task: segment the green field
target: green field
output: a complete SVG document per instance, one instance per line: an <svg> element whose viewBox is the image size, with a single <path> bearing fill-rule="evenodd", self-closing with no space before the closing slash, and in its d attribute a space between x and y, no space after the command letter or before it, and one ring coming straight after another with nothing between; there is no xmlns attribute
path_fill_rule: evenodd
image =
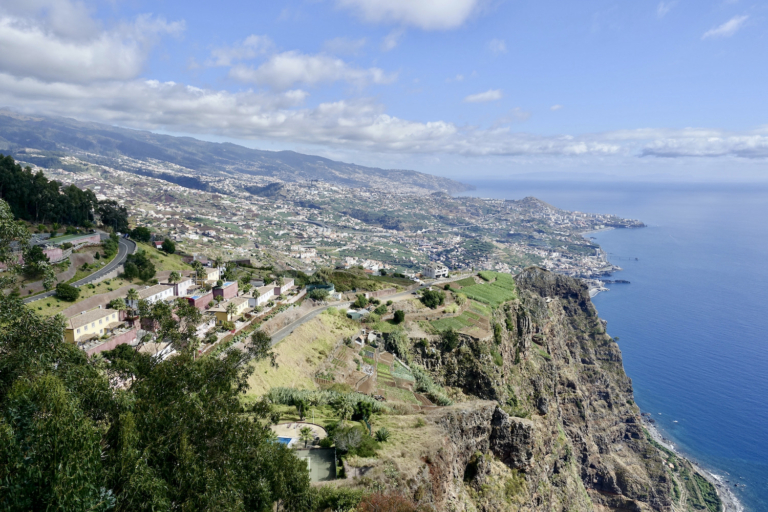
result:
<svg viewBox="0 0 768 512"><path fill-rule="evenodd" d="M489 282L482 284L478 284L464 288L460 291L471 299L487 304L493 307L497 306L516 297L514 278L509 274L486 271L478 273L481 277Z"/></svg>
<svg viewBox="0 0 768 512"><path fill-rule="evenodd" d="M469 277L470 278L465 278L451 283L450 282L451 286L455 285L463 287L467 287L472 286L476 284L475 280L473 278Z"/></svg>
<svg viewBox="0 0 768 512"><path fill-rule="evenodd" d="M396 401L417 405L421 404L415 397L412 392L405 389L397 388L393 388L395 387L386 390L387 400Z"/></svg>
<svg viewBox="0 0 768 512"><path fill-rule="evenodd" d="M409 370L405 366L400 363L396 361L393 368L392 373L393 377L404 380L415 381L415 379Z"/></svg>

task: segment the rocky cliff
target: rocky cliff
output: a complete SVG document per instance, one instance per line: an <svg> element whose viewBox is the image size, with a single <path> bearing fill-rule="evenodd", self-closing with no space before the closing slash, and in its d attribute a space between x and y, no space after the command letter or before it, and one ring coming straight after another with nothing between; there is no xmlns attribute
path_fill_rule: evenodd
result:
<svg viewBox="0 0 768 512"><path fill-rule="evenodd" d="M633 401L632 383L624 372L619 347L605 332L605 322L600 320L581 281L532 267L515 277L518 298L493 310L492 323L500 326L489 340L463 336L459 346L449 350L438 342L413 344L412 356L461 401L454 406L424 412L429 429L418 455L420 462L399 473L399 478L386 484L404 491L419 501L440 510L555 510L559 511L616 510L629 511L718 510L719 503L705 501L689 464L662 451L647 438L640 423L640 413ZM375 470L366 483L375 481Z"/></svg>

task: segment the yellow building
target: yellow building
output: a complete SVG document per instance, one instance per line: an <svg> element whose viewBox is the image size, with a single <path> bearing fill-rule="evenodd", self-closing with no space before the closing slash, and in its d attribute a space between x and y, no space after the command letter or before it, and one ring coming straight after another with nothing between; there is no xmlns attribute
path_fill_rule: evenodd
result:
<svg viewBox="0 0 768 512"><path fill-rule="evenodd" d="M98 337L102 335L107 331L113 329L122 323L119 318L119 311L111 309L95 309L75 316L68 319L65 325L65 339L67 342L74 343Z"/></svg>
<svg viewBox="0 0 768 512"><path fill-rule="evenodd" d="M227 321L232 321L240 317L249 307L249 301L247 297L236 297L229 301L220 303L217 307L211 309L210 311L216 315L217 325L220 325ZM227 307L230 303L235 305L235 310L233 314L227 313Z"/></svg>
<svg viewBox="0 0 768 512"><path fill-rule="evenodd" d="M220 276L220 272L218 268L203 268L205 275L202 279L198 279L198 284L202 285L208 282L214 282L218 281L221 277Z"/></svg>

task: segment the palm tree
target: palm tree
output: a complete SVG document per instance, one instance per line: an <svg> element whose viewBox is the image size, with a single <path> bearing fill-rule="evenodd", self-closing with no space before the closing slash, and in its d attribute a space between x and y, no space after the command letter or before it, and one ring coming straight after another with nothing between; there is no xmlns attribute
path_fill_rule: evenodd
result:
<svg viewBox="0 0 768 512"><path fill-rule="evenodd" d="M300 434L299 439L304 442L306 448L308 442L313 440L314 436L311 428L307 426L300 428Z"/></svg>
<svg viewBox="0 0 768 512"><path fill-rule="evenodd" d="M226 312L228 316L228 320L231 320L234 315L235 315L236 311L236 307L234 303L230 302L226 307Z"/></svg>
<svg viewBox="0 0 768 512"><path fill-rule="evenodd" d="M140 298L138 292L134 289L132 288L128 290L127 294L127 298L128 302L133 302L134 306L131 309L134 313L136 309L136 304L137 304Z"/></svg>
<svg viewBox="0 0 768 512"><path fill-rule="evenodd" d="M349 399L345 397L342 397L336 402L335 407L340 418L342 428L344 427L344 423L346 419L350 418L354 412L354 408L353 405Z"/></svg>
<svg viewBox="0 0 768 512"><path fill-rule="evenodd" d="M167 281L171 284L173 284L178 283L181 279L181 275L176 271L172 271L169 276Z"/></svg>

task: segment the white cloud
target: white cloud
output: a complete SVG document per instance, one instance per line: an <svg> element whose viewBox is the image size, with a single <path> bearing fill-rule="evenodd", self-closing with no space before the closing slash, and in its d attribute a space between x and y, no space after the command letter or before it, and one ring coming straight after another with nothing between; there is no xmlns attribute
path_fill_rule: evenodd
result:
<svg viewBox="0 0 768 512"><path fill-rule="evenodd" d="M496 101L502 98L503 94L500 89L492 90L494 89L483 92L466 96L463 101L470 103L474 103Z"/></svg>
<svg viewBox="0 0 768 512"><path fill-rule="evenodd" d="M492 39L488 44L488 49L493 53L498 55L507 52L506 44L504 40L500 39Z"/></svg>
<svg viewBox="0 0 768 512"><path fill-rule="evenodd" d="M83 3L64 0L7 0L0 5L0 69L18 76L27 76L49 81L87 82L92 80L131 79L140 73L151 49L162 35L179 35L184 29L184 22L167 22L163 19L143 14L130 23L121 23L107 30L94 20Z"/></svg>
<svg viewBox="0 0 768 512"><path fill-rule="evenodd" d="M669 12L675 5L677 3L676 1L668 2L663 2L663 1L658 4L656 12L658 18L662 18L666 16Z"/></svg>
<svg viewBox="0 0 768 512"><path fill-rule="evenodd" d="M289 51L274 55L257 68L239 64L232 67L229 73L230 77L243 82L267 85L278 90L283 90L289 88L298 83L309 85L316 85L322 83L332 83L338 81L344 81L359 87L363 87L372 84L386 84L394 82L397 78L397 73L387 73L376 67L365 69L351 66L342 60L325 54L308 55L295 51Z"/></svg>
<svg viewBox="0 0 768 512"><path fill-rule="evenodd" d="M675 136L656 139L642 148L642 156L651 156L672 158L689 157L722 157L731 156L754 159L759 158L768 158L768 136L757 134L734 134L720 133L716 135L698 136L682 133Z"/></svg>
<svg viewBox="0 0 768 512"><path fill-rule="evenodd" d="M325 42L323 47L326 52L339 55L354 55L361 51L367 42L366 38L355 39L351 39L343 37L336 37Z"/></svg>
<svg viewBox="0 0 768 512"><path fill-rule="evenodd" d="M275 46L273 41L268 36L258 35L250 35L246 39L231 46L215 48L211 53L211 58L206 63L206 65L213 66L231 66L234 62L242 60L249 60L266 54L273 50Z"/></svg>
<svg viewBox="0 0 768 512"><path fill-rule="evenodd" d="M350 9L365 21L376 23L392 23L416 27L426 30L441 30L452 29L462 26L481 6L481 0L337 0L337 5L342 8Z"/></svg>
<svg viewBox="0 0 768 512"><path fill-rule="evenodd" d="M554 104L556 105L552 105L550 108L551 111L557 111L563 108L563 106L558 104Z"/></svg>
<svg viewBox="0 0 768 512"><path fill-rule="evenodd" d="M401 39L405 32L403 29L395 29L385 36L381 45L381 49L384 53L390 51L396 47L399 43Z"/></svg>
<svg viewBox="0 0 768 512"><path fill-rule="evenodd" d="M702 39L726 37L730 37L740 30L748 19L750 15L742 15L740 16L736 16L719 26L711 29L703 34Z"/></svg>

